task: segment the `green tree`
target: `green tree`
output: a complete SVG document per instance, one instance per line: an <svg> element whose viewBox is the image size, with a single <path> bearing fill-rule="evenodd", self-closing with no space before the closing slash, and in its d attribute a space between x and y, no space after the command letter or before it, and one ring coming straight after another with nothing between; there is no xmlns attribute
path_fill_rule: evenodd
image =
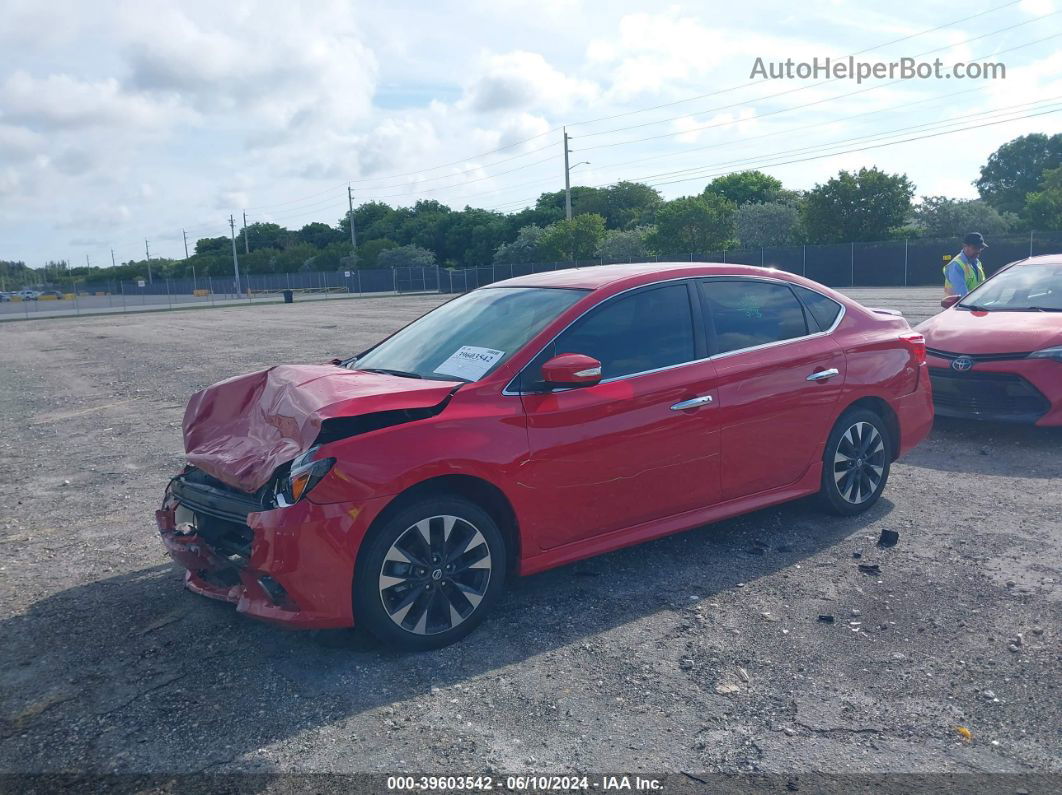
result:
<svg viewBox="0 0 1062 795"><path fill-rule="evenodd" d="M799 213L795 205L778 202L744 204L737 209L735 216L736 235L742 247L782 246L797 243L799 236Z"/></svg>
<svg viewBox="0 0 1062 795"><path fill-rule="evenodd" d="M280 250L286 248L294 239L292 233L285 228L274 223L258 222L248 225L246 234L249 247L252 252L261 249L273 249ZM243 249L238 239L238 248L242 253Z"/></svg>
<svg viewBox="0 0 1062 795"><path fill-rule="evenodd" d="M377 239L396 239L398 215L397 210L383 202L375 201L362 204L355 208L354 212L356 236L360 239L372 240ZM338 226L342 239L349 241L350 237L349 212L340 219Z"/></svg>
<svg viewBox="0 0 1062 795"><path fill-rule="evenodd" d="M657 190L645 184L631 181L622 181L604 189L606 198L605 218L608 229L628 229L636 226L651 224L654 220L656 211L661 205L663 200Z"/></svg>
<svg viewBox="0 0 1062 795"><path fill-rule="evenodd" d="M231 241L229 237L225 236L218 237L198 239L195 245L195 253L200 254L223 253L230 250L231 246Z"/></svg>
<svg viewBox="0 0 1062 795"><path fill-rule="evenodd" d="M406 245L381 251L376 258L377 266L383 268L406 267L431 267L435 265L436 261L434 253L427 249L414 245Z"/></svg>
<svg viewBox="0 0 1062 795"><path fill-rule="evenodd" d="M1000 212L1021 213L1025 208L1027 194L1037 191L1047 170L1062 167L1062 132L1049 136L1039 133L1019 137L1003 145L992 154L980 171L980 176L974 183L983 199Z"/></svg>
<svg viewBox="0 0 1062 795"><path fill-rule="evenodd" d="M545 231L543 227L535 225L527 225L520 229L514 241L502 244L497 247L492 260L495 264L525 264L543 260L541 250L542 238Z"/></svg>
<svg viewBox="0 0 1062 795"><path fill-rule="evenodd" d="M872 241L886 239L893 230L901 226L910 213L914 186L904 174L888 174L876 168L863 168L856 172L842 171L835 177L809 191L803 207L803 225L810 242L821 243L857 241Z"/></svg>
<svg viewBox="0 0 1062 795"><path fill-rule="evenodd" d="M509 227L505 216L497 212L467 207L449 215L443 236L443 250L436 253L444 263L453 263L464 267L490 264L497 248L508 239Z"/></svg>
<svg viewBox="0 0 1062 795"><path fill-rule="evenodd" d="M392 249L398 248L398 244L391 240L387 239L370 240L358 246L358 257L357 264L359 268L372 268L379 267L378 258L380 253Z"/></svg>
<svg viewBox="0 0 1062 795"><path fill-rule="evenodd" d="M331 243L344 239L340 231L324 223L318 222L310 222L294 233L295 239L299 242L310 244L316 248L323 248Z"/></svg>
<svg viewBox="0 0 1062 795"><path fill-rule="evenodd" d="M640 261L648 259L649 253L648 239L654 231L652 227L643 226L630 229L618 229L608 230L595 252L596 256L606 261Z"/></svg>
<svg viewBox="0 0 1062 795"><path fill-rule="evenodd" d="M726 247L734 236L734 216L736 209L734 203L714 193L697 197L683 197L664 203L656 214L656 230L650 242L654 250L663 255L673 255L689 253L702 253Z"/></svg>
<svg viewBox="0 0 1062 795"><path fill-rule="evenodd" d="M1027 194L1024 214L1028 222L1036 228L1050 230L1062 229L1062 167L1045 171L1040 190Z"/></svg>
<svg viewBox="0 0 1062 795"><path fill-rule="evenodd" d="M571 191L572 215L594 213L605 217L609 210L609 199L607 191L603 189L585 186L572 186ZM536 203L536 210L541 214L557 214L558 220L564 218L565 206L565 190L541 194Z"/></svg>
<svg viewBox="0 0 1062 795"><path fill-rule="evenodd" d="M605 218L597 213L585 213L573 217L571 221L564 220L553 223L544 230L540 243L541 253L546 260L584 260L594 257L598 246L605 234Z"/></svg>
<svg viewBox="0 0 1062 795"><path fill-rule="evenodd" d="M704 195L714 194L729 200L739 207L745 204L771 202L778 199L782 190L782 181L757 170L750 170L728 174L714 179L704 188Z"/></svg>
<svg viewBox="0 0 1062 795"><path fill-rule="evenodd" d="M1001 214L983 200L961 200L940 196L926 196L914 209L913 220L921 235L925 237L952 237L959 236L971 231L979 231L986 235L999 235L1008 231L1018 223L1017 217L1010 213Z"/></svg>

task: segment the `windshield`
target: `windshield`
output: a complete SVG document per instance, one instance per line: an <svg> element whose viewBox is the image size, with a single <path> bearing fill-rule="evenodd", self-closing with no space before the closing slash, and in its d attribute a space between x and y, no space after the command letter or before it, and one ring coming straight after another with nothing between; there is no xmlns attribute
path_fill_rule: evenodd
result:
<svg viewBox="0 0 1062 795"><path fill-rule="evenodd" d="M968 294L958 305L963 308L990 311L1062 311L1062 265L1018 265L999 274Z"/></svg>
<svg viewBox="0 0 1062 795"><path fill-rule="evenodd" d="M587 293L580 289L500 287L479 289L451 301L417 320L357 359L344 363L350 369L383 371L405 376L442 380L476 381L485 376L521 348L550 322Z"/></svg>

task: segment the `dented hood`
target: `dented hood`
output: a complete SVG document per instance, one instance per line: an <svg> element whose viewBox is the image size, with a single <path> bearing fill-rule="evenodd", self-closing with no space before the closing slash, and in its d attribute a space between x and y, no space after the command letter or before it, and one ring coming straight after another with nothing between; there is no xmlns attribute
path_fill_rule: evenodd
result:
<svg viewBox="0 0 1062 795"><path fill-rule="evenodd" d="M187 461L219 480L245 492L254 492L266 483L276 468L310 448L321 430L322 422L331 418L360 416L377 412L426 408L441 404L460 382L413 379L390 375L347 370L333 365L283 365L225 380L192 395L182 420Z"/></svg>

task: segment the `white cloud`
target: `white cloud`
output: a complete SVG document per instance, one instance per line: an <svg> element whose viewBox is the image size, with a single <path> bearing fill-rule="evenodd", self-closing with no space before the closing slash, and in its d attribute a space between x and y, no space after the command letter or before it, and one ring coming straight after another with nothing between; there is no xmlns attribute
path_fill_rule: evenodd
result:
<svg viewBox="0 0 1062 795"><path fill-rule="evenodd" d="M679 118L672 122L672 127L678 134L675 139L686 144L696 142L705 134L722 130L728 130L743 135L751 134L757 127L755 111L751 108L742 108L735 112L729 112L718 114L706 119L693 116Z"/></svg>
<svg viewBox="0 0 1062 795"><path fill-rule="evenodd" d="M147 97L126 92L115 78L93 81L83 81L66 74L53 74L43 78L34 77L22 69L9 74L0 86L0 107L5 118L39 130L58 128L82 128L96 126L161 127L189 116L172 101L157 101Z"/></svg>
<svg viewBox="0 0 1062 795"><path fill-rule="evenodd" d="M553 66L539 53L522 51L485 56L480 76L467 89L462 105L475 111L486 112L513 110L548 110L554 113L567 111L575 105L593 100L598 95L598 87L591 81L568 76Z"/></svg>
<svg viewBox="0 0 1062 795"><path fill-rule="evenodd" d="M1050 13L1055 9L1052 0L1022 0L1019 5L1020 9L1028 13L1038 16L1044 15Z"/></svg>
<svg viewBox="0 0 1062 795"><path fill-rule="evenodd" d="M351 6L338 2L313 3L312 12L296 3L266 3L251 6L226 4L212 7L209 14L190 15L183 7L154 8L152 13L134 13L122 23L132 88L146 93L177 97L202 113L237 111L254 113L255 123L276 129L305 126L313 120L346 127L365 119L369 111L378 69L375 57L361 39Z"/></svg>

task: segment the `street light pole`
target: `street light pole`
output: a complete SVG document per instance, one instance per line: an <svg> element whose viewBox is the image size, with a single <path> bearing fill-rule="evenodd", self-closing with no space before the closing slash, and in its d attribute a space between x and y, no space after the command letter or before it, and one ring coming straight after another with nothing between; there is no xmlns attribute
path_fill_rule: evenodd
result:
<svg viewBox="0 0 1062 795"><path fill-rule="evenodd" d="M565 208L566 220L570 221L572 217L570 182L569 154L571 150L569 149L568 144L569 138L565 128L563 131L564 155L565 179Z"/></svg>

